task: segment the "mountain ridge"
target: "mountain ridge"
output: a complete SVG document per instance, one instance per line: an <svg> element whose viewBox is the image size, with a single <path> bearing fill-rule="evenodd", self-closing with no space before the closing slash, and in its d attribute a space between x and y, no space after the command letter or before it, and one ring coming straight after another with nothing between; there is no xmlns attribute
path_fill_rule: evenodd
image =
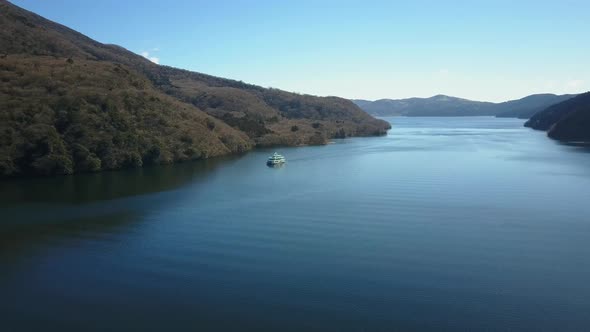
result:
<svg viewBox="0 0 590 332"><path fill-rule="evenodd" d="M590 144L590 92L586 92L575 97L552 106L536 114L523 125L533 129L547 131L547 135L551 138L565 142Z"/></svg>
<svg viewBox="0 0 590 332"><path fill-rule="evenodd" d="M353 100L357 105L370 114L377 116L393 116L397 115L412 116L483 116L514 117L526 119L549 106L576 96L574 95L559 95L544 93L546 94L536 94L527 96L520 99L507 101L498 103L475 101L467 99L439 94L428 98L422 98L416 97L401 99L381 99L373 101L365 100Z"/></svg>
<svg viewBox="0 0 590 332"><path fill-rule="evenodd" d="M357 136L383 135L390 127L387 122L373 118L350 101L336 97L318 97L265 88L243 82L156 64L120 46L100 43L76 31L5 1L0 0L0 152L0 176L69 174L194 160L247 151L258 146L286 146L324 144L330 139Z"/></svg>

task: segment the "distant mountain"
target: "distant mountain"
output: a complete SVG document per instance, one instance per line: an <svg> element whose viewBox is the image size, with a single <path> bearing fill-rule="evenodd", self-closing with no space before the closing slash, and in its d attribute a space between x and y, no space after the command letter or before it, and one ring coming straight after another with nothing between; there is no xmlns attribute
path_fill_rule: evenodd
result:
<svg viewBox="0 0 590 332"><path fill-rule="evenodd" d="M535 94L519 99L496 104L497 110L496 117L512 117L524 119L528 119L538 112L543 110L550 106L572 98L576 96L572 94L563 95L547 94Z"/></svg>
<svg viewBox="0 0 590 332"><path fill-rule="evenodd" d="M462 116L485 115L496 115L490 111L493 103L473 101L459 98L442 95L439 95L428 98L417 98L399 99L395 100L391 99L382 99L374 101L356 100L352 101L368 113L377 116L395 116L399 115L408 116Z"/></svg>
<svg viewBox="0 0 590 332"><path fill-rule="evenodd" d="M524 125L534 129L548 131L548 136L554 139L570 142L581 142L590 143L590 91L552 106L536 114L529 120Z"/></svg>
<svg viewBox="0 0 590 332"><path fill-rule="evenodd" d="M0 176L67 174L193 160L246 151L256 146L322 144L335 137L383 135L390 126L387 122L373 118L348 100L335 97L320 97L297 94L155 64L146 59L119 46L99 43L73 30L18 7L4 0L0 0Z"/></svg>
<svg viewBox="0 0 590 332"><path fill-rule="evenodd" d="M525 97L521 99L499 103L483 102L475 101L443 95L439 95L428 98L413 98L393 100L391 99L383 99L374 101L360 100L354 100L352 101L368 113L377 116L394 116L398 115L409 116L487 116L510 117L528 118L537 112L551 105L573 97L574 95L537 94Z"/></svg>

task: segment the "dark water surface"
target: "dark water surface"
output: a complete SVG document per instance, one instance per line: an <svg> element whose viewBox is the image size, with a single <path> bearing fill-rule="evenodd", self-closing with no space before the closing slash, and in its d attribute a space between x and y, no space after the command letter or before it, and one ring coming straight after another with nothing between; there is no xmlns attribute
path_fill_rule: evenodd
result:
<svg viewBox="0 0 590 332"><path fill-rule="evenodd" d="M174 330L215 331L454 331L469 330L590 331L590 154L587 150L561 145L546 138L544 134L523 128L521 119L472 118L391 118L394 126L387 137L346 139L327 146L280 149L289 163L278 170L265 167L265 159L273 151L257 151L235 158L138 170L42 179L4 181L0 183L0 331L121 331L125 330L158 331Z"/></svg>

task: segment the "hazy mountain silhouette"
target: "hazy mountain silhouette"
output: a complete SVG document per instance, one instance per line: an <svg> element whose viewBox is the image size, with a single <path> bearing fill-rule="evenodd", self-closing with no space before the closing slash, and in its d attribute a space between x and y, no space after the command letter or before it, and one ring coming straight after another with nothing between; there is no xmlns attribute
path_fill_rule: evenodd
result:
<svg viewBox="0 0 590 332"><path fill-rule="evenodd" d="M548 131L548 136L555 139L570 142L581 142L590 143L590 92L588 92L554 105L538 113L525 123L525 126L535 129Z"/></svg>
<svg viewBox="0 0 590 332"><path fill-rule="evenodd" d="M428 98L388 99L382 99L374 101L360 100L353 100L357 105L370 114L377 116L394 116L398 115L409 116L489 116L508 117L529 118L537 112L542 110L551 105L569 99L575 95L536 94L519 99L505 102L497 103L475 101L443 95L438 95Z"/></svg>

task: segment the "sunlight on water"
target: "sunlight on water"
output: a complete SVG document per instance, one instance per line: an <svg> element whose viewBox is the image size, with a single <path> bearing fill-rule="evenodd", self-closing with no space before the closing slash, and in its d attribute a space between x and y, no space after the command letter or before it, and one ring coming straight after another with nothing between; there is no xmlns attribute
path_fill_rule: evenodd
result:
<svg viewBox="0 0 590 332"><path fill-rule="evenodd" d="M523 128L521 119L469 118L388 118L394 126L387 137L343 139L326 146L277 149L288 161L282 168L266 168L265 161L274 150L259 150L240 157L148 169L43 179L5 181L0 186L0 284L2 323L10 331L49 329L56 330L228 330L334 331L393 330L584 330L590 323L587 311L590 306L590 265L586 263L590 252L590 154L587 150L561 145L536 132Z"/></svg>

